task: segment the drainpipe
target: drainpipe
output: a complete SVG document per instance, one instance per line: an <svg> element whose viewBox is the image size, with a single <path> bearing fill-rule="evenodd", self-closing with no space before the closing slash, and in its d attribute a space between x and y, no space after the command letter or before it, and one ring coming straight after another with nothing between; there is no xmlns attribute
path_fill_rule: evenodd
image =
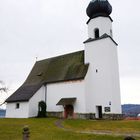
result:
<svg viewBox="0 0 140 140"><path fill-rule="evenodd" d="M47 103L47 84L44 84L45 88L45 102L47 105L46 101Z"/></svg>

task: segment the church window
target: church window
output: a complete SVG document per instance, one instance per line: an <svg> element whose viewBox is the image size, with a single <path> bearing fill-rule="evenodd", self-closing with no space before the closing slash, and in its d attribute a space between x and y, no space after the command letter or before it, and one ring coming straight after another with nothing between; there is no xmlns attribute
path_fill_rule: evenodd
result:
<svg viewBox="0 0 140 140"><path fill-rule="evenodd" d="M20 104L18 103L16 103L16 109L19 109L20 108Z"/></svg>
<svg viewBox="0 0 140 140"><path fill-rule="evenodd" d="M98 69L96 69L96 73L98 73Z"/></svg>
<svg viewBox="0 0 140 140"><path fill-rule="evenodd" d="M94 30L95 38L99 38L99 29L97 28Z"/></svg>

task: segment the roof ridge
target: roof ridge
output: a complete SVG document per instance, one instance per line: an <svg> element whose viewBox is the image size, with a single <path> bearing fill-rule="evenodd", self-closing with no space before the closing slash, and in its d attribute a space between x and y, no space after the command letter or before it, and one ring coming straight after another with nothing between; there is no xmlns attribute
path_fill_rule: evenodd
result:
<svg viewBox="0 0 140 140"><path fill-rule="evenodd" d="M16 91L15 91L13 95L9 97L6 101L8 102L23 101L28 101L37 91L42 85L47 84L60 82L77 80L82 79L85 77L88 69L88 64L85 64L84 61L84 50L80 50L80 51L75 52L47 59L43 60L40 61L35 63L30 73L25 81L21 87Z"/></svg>
<svg viewBox="0 0 140 140"><path fill-rule="evenodd" d="M84 53L84 50L80 50L78 51L77 51L69 53L64 54L51 57L48 57L48 58L37 61L35 62L39 62L51 59L54 59L59 57L63 57L77 53L81 53L79 52L83 53L82 52Z"/></svg>

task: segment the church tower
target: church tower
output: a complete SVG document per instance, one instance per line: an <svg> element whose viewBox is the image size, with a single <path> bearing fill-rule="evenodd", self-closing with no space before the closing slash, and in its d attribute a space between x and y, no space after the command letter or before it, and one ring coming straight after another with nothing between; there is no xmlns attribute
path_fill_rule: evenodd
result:
<svg viewBox="0 0 140 140"><path fill-rule="evenodd" d="M86 101L86 112L91 113L95 113L96 118L105 118L112 115L116 114L118 117L121 112L120 90L119 81L118 60L117 52L117 48L118 44L114 41L113 37L112 28L112 23L113 21L110 15L112 11L112 7L108 1L109 0L92 0L89 4L86 11L89 18L88 23L87 21L88 29L88 39L84 42L85 46L85 63L89 63L89 67L87 75L85 79L85 87L86 95L85 93L86 98L85 103Z"/></svg>

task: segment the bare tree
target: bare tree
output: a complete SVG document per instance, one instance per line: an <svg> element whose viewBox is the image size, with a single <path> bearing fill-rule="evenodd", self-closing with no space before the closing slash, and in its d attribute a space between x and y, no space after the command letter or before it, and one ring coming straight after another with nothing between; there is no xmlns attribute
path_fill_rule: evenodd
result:
<svg viewBox="0 0 140 140"><path fill-rule="evenodd" d="M7 93L8 89L3 81L0 80L0 94L5 93ZM0 102L0 106L1 106L6 102L4 101L2 102Z"/></svg>
<svg viewBox="0 0 140 140"><path fill-rule="evenodd" d="M8 90L3 81L0 80L0 92L7 92L7 90Z"/></svg>

